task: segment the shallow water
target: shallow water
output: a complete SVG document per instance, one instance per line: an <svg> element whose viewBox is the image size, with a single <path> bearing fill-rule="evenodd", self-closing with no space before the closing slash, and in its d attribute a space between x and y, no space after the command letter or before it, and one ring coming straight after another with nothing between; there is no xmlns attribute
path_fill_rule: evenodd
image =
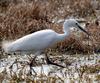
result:
<svg viewBox="0 0 100 83"><path fill-rule="evenodd" d="M97 68L95 67L100 68L100 54L96 54L92 55L63 55L64 59L65 58L64 62L59 63L63 65L65 65L65 60L69 60L73 63L71 65L67 66L65 67L67 68L62 68L52 65L43 64L39 66L40 65L38 65L34 67L31 68L33 69L30 69L30 66L26 63L30 61L28 60L27 56L20 56L20 55L16 57L14 55L13 57L9 56L8 58L1 59L0 62L0 72L1 78L3 75L4 80L2 80L2 83L10 83L10 80L14 77L16 77L16 80L20 79L18 78L24 79L30 78L31 80L29 81L33 80L38 81L44 81L44 83L45 83L49 80L55 80L55 83L60 83L58 82L64 83L68 83L73 82L77 83L81 82L85 83L89 82L90 83L99 83L100 79L100 70L99 69L95 69ZM42 56L38 58L37 60L38 64L39 62L42 63L41 59L43 55L40 55ZM26 83L25 79L24 81L21 80L21 83L22 83L22 82ZM90 69L88 71L88 68L92 68ZM53 55L52 58L54 58ZM30 70L31 71L31 75L30 72ZM98 76L99 78L97 78Z"/></svg>

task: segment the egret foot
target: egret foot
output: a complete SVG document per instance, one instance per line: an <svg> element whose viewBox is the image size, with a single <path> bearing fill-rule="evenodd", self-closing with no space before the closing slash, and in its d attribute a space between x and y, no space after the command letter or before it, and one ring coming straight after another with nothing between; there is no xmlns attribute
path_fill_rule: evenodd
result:
<svg viewBox="0 0 100 83"><path fill-rule="evenodd" d="M46 58L47 64L49 64L57 66L64 68L66 67L63 66L58 64L51 61L47 55L46 53Z"/></svg>
<svg viewBox="0 0 100 83"><path fill-rule="evenodd" d="M31 68L34 64L32 63L36 63L35 60L37 56L34 57L30 56L30 63L29 64Z"/></svg>
<svg viewBox="0 0 100 83"><path fill-rule="evenodd" d="M33 63L35 63L35 60L37 56L33 57L31 57L29 65L30 69L30 73L32 76L32 70L35 74L36 76L37 74L33 68L31 67L33 67Z"/></svg>

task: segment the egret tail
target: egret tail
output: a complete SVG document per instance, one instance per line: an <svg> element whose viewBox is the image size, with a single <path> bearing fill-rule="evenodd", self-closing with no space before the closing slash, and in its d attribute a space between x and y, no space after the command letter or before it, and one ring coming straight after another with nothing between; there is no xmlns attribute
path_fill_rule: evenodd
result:
<svg viewBox="0 0 100 83"><path fill-rule="evenodd" d="M10 48L9 47L13 41L3 41L2 44L2 49L7 53L11 52L10 51Z"/></svg>

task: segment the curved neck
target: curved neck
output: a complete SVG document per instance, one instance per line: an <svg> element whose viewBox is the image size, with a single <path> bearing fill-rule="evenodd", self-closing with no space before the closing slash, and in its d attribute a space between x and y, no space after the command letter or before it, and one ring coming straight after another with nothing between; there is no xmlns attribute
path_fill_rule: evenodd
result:
<svg viewBox="0 0 100 83"><path fill-rule="evenodd" d="M70 27L68 26L69 25L64 23L63 28L64 33L69 34L70 32Z"/></svg>
<svg viewBox="0 0 100 83"><path fill-rule="evenodd" d="M62 34L58 34L58 41L62 41L63 40L68 36L69 36L70 32L70 29L69 28L65 30L64 28L64 33Z"/></svg>

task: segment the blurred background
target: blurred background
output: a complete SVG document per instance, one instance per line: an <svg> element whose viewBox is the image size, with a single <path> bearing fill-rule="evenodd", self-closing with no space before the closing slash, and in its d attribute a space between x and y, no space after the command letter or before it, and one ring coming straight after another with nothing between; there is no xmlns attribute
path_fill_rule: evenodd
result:
<svg viewBox="0 0 100 83"><path fill-rule="evenodd" d="M73 53L78 53L82 52L83 53L100 52L100 13L100 0L61 0L0 0L0 42L1 42L4 40L14 40L23 36L34 32L40 30L49 28L54 30L59 33L62 33L62 24L57 23L61 20L70 18L74 18L81 19L85 20L85 21L84 25L89 32L90 33L92 34L94 40L92 41L90 41L88 37L84 34L80 32L79 33L74 31L67 40L58 44L55 48L60 51L65 52L71 51ZM1 43L0 44L0 50L1 48Z"/></svg>
<svg viewBox="0 0 100 83"><path fill-rule="evenodd" d="M99 83L100 81L100 0L0 0L0 83ZM83 33L83 32L72 29L72 33L70 34L68 38L61 42L57 43L53 48L49 49L48 54L50 55L51 59L52 60L66 66L69 64L71 66L64 69L59 69L61 68L54 67L50 69L51 66L47 67L42 67L40 65L46 64L45 61L42 61L39 59L33 64L34 68L32 69L37 70L37 71L34 76L33 74L34 80L31 76L30 71L29 69L28 71L26 66L28 66L27 60L30 61L30 59L23 56L17 55L9 55L5 53L4 52L2 48L2 42L7 40L8 41L15 40L28 34L33 33L40 30L47 29L52 29L57 32L59 33L63 33L62 29L63 25L64 24L59 22L63 20L71 18L74 18L79 20L83 22L81 24L91 35L91 37L90 37ZM47 76L44 71L48 72ZM40 75L38 75L38 70L39 72L40 70ZM7 80L5 82L5 79L9 79ZM40 66L39 69L37 66ZM7 81L10 80L9 82Z"/></svg>

